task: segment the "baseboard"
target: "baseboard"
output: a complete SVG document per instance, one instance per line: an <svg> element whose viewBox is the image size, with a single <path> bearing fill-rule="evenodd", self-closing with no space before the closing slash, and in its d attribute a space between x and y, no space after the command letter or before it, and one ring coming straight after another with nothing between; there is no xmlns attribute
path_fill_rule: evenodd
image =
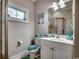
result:
<svg viewBox="0 0 79 59"><path fill-rule="evenodd" d="M22 56L27 55L28 55L28 51L24 51L20 53L13 56L9 57L9 59L21 59Z"/></svg>

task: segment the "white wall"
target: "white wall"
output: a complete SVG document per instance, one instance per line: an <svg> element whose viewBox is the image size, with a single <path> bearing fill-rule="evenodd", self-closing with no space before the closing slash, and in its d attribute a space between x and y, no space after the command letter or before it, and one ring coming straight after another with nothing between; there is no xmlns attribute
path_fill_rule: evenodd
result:
<svg viewBox="0 0 79 59"><path fill-rule="evenodd" d="M8 21L8 45L9 57L13 56L20 53L21 52L27 50L27 48L29 45L31 40L33 39L34 35L34 2L33 4L32 0L9 0L9 2L14 3L22 7L22 6L26 8L27 9L29 9L29 20L30 20L28 24L24 23L21 23ZM25 42L19 47L17 47L17 43L19 40L23 40Z"/></svg>

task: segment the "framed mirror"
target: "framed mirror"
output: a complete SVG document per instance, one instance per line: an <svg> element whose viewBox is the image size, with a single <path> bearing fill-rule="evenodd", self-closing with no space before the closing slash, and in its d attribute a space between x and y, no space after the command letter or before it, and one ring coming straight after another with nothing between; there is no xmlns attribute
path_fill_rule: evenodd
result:
<svg viewBox="0 0 79 59"><path fill-rule="evenodd" d="M49 16L49 24L48 27L49 27L49 33L56 33L56 34L64 35L67 34L68 32L73 32L73 17L72 17L72 0L67 1L64 3L65 6L62 5L59 5L59 2L53 2L52 7L51 8L49 8L49 10L48 10L48 16ZM56 3L57 7L56 6L53 6L54 3ZM55 8L57 8L56 10ZM62 6L63 6L63 7ZM58 8L57 8L58 7Z"/></svg>

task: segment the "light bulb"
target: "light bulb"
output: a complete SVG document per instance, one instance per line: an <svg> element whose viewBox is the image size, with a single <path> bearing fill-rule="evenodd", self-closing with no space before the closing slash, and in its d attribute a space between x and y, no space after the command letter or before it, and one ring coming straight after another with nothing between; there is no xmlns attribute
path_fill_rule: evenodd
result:
<svg viewBox="0 0 79 59"><path fill-rule="evenodd" d="M54 7L54 11L58 10L59 8L60 7L56 6Z"/></svg>
<svg viewBox="0 0 79 59"><path fill-rule="evenodd" d="M53 7L57 6L56 2L53 2L52 8L55 8Z"/></svg>
<svg viewBox="0 0 79 59"><path fill-rule="evenodd" d="M61 7L59 8L63 8L67 6L64 4L59 6Z"/></svg>
<svg viewBox="0 0 79 59"><path fill-rule="evenodd" d="M63 5L65 2L62 0L60 0L59 3L59 5Z"/></svg>
<svg viewBox="0 0 79 59"><path fill-rule="evenodd" d="M50 7L54 8L54 11L58 10L59 8L56 2L53 2L53 5Z"/></svg>

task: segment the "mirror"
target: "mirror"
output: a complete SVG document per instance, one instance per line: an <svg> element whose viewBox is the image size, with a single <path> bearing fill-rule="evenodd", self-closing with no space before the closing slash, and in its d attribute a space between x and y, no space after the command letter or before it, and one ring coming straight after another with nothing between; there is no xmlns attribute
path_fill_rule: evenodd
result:
<svg viewBox="0 0 79 59"><path fill-rule="evenodd" d="M49 27L49 33L56 33L56 34L61 34L61 35L64 35L67 34L68 32L73 32L73 28L72 27L73 27L73 19L72 19L72 1L71 0L65 1L64 5L61 6L61 5L59 5L60 4L59 1L58 2L55 2L55 3L53 2L52 7L48 9L49 23L48 27ZM57 4L55 5L55 3ZM55 6L56 8L54 8ZM66 5L64 6L64 5ZM63 6L63 7L62 7Z"/></svg>

